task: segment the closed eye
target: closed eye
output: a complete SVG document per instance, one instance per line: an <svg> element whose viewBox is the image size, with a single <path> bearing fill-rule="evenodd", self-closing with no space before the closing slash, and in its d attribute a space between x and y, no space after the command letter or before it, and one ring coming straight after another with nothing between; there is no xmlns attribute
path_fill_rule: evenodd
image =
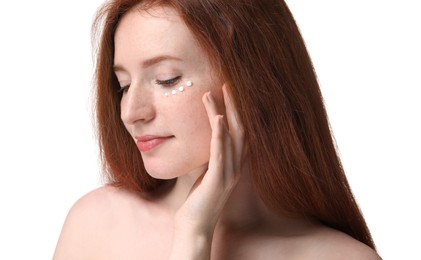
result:
<svg viewBox="0 0 421 260"><path fill-rule="evenodd" d="M119 93L117 94L123 94L127 92L130 86L131 85L127 85L125 86L121 86L123 87L119 88L117 92Z"/></svg>
<svg viewBox="0 0 421 260"><path fill-rule="evenodd" d="M178 83L178 82L181 78L181 76L177 76L177 77L171 79L165 80L158 80L157 78L156 83L157 85L161 85L167 87L173 86L174 84Z"/></svg>

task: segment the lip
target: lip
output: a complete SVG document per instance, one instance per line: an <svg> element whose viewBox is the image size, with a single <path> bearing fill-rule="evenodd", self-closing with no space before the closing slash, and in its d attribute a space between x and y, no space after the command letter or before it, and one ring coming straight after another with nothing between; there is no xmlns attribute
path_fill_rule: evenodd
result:
<svg viewBox="0 0 421 260"><path fill-rule="evenodd" d="M146 152L150 151L163 143L169 139L173 137L174 136L158 136L150 135L146 135L144 136L136 137L136 142L138 149L142 152Z"/></svg>

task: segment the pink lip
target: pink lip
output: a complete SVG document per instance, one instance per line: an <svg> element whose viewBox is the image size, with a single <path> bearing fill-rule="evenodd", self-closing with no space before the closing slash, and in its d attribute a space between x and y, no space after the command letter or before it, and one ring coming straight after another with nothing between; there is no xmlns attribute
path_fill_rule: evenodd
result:
<svg viewBox="0 0 421 260"><path fill-rule="evenodd" d="M153 149L158 146L172 137L173 136L164 136L166 137L159 136L148 135L144 136L138 137L137 136L136 141L138 149L142 152L147 152Z"/></svg>

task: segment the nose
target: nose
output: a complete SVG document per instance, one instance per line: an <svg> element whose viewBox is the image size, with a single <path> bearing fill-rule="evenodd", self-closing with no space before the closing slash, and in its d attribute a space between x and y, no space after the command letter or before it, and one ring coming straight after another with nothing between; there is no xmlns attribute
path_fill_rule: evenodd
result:
<svg viewBox="0 0 421 260"><path fill-rule="evenodd" d="M124 123L129 125L133 125L137 122L148 122L152 120L155 116L155 109L153 103L153 95L152 90L140 84L132 84L128 90L123 95L121 101L121 118Z"/></svg>

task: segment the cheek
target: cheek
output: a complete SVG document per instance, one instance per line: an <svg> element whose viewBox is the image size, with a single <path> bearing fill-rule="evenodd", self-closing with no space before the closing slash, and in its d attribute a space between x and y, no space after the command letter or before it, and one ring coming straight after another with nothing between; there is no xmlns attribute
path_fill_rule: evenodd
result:
<svg viewBox="0 0 421 260"><path fill-rule="evenodd" d="M191 137L199 136L202 138L205 136L210 136L211 132L211 129L208 116L205 108L201 100L199 102L195 102L190 104L185 107L186 112L184 115L183 123L186 130Z"/></svg>
<svg viewBox="0 0 421 260"><path fill-rule="evenodd" d="M200 97L197 96L193 99L188 99L181 105L174 110L178 112L176 113L173 118L174 125L177 127L177 133L182 140L186 148L191 151L192 154L208 154L209 152L211 133L211 129L208 116Z"/></svg>
<svg viewBox="0 0 421 260"><path fill-rule="evenodd" d="M186 129L186 134L184 140L186 152L187 157L189 157L189 161L194 165L199 166L208 162L210 155L210 147L212 132L208 118L206 112L203 111L203 113L198 113L192 114L189 118L190 122L188 125L188 129Z"/></svg>

